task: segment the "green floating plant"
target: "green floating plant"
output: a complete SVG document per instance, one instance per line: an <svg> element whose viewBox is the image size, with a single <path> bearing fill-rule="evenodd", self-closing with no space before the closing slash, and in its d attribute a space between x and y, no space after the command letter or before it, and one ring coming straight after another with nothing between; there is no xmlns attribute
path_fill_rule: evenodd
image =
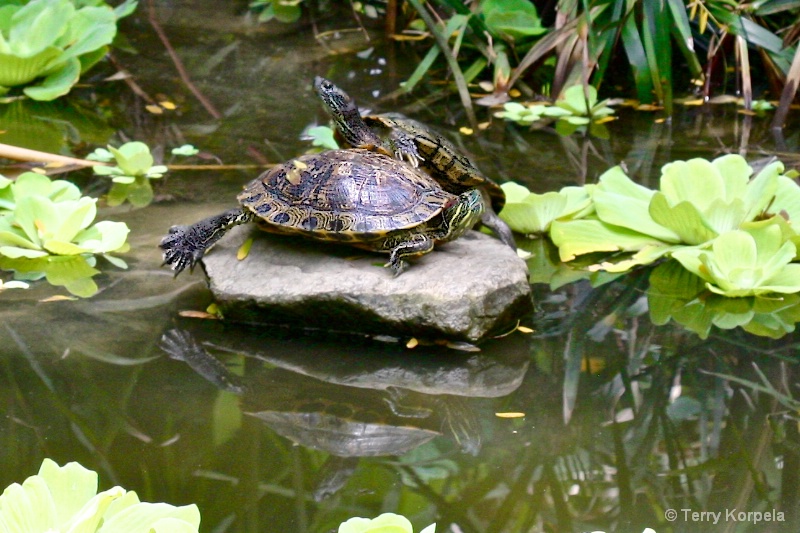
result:
<svg viewBox="0 0 800 533"><path fill-rule="evenodd" d="M792 263L798 253L795 244L788 238L794 234L788 227L782 228L779 220L774 218L762 223L756 223L740 229L724 232L712 241L710 248L690 247L674 251L671 256L681 263L685 268L705 281L708 289L715 293L731 297L758 296L775 293L787 294L800 292L800 264Z"/></svg>
<svg viewBox="0 0 800 533"><path fill-rule="evenodd" d="M373 519L369 519L357 517L352 518L341 524L338 529L338 533L413 533L413 527L410 521L404 516L392 513L384 513ZM423 529L420 533L435 533L435 523Z"/></svg>
<svg viewBox="0 0 800 533"><path fill-rule="evenodd" d="M162 177L168 170L166 166L160 165L154 165L154 159L148 146L144 143L136 141L125 143L117 149L109 145L107 150L100 148L88 156L87 159L105 162L115 161L117 166L99 165L93 167L94 173L98 175L111 176L113 182L123 184L133 184L137 179L153 179Z"/></svg>
<svg viewBox="0 0 800 533"><path fill-rule="evenodd" d="M93 223L96 216L96 199L82 196L76 185L60 180L52 181L44 176L29 171L19 176L15 182L0 176L0 269L15 271L16 279L31 280L46 278L51 284L64 286L73 294L86 297L94 294L98 288L91 278L98 273L95 255L100 255L117 267L126 268L125 261L110 254L124 252L129 248L126 241L129 230L125 223L108 221Z"/></svg>
<svg viewBox="0 0 800 533"><path fill-rule="evenodd" d="M527 0L483 0L480 5L480 11L489 32L493 35L513 42L547 33L547 29L543 26L535 6Z"/></svg>
<svg viewBox="0 0 800 533"><path fill-rule="evenodd" d="M503 107L503 111L494 112L494 116L508 121L515 122L521 125L529 125L543 118L545 109L547 109L547 105L543 104L523 104L516 102L506 102Z"/></svg>
<svg viewBox="0 0 800 533"><path fill-rule="evenodd" d="M555 105L546 107L543 111L543 115L565 121L570 124L578 126L586 125L612 115L614 110L606 105L607 100L598 102L596 89L590 85L575 85L566 89L563 94L563 98L556 101Z"/></svg>
<svg viewBox="0 0 800 533"><path fill-rule="evenodd" d="M547 232L554 220L561 218L581 218L591 207L591 200L587 189L583 187L566 187L557 192L550 192L542 194L533 193L523 186L512 182L508 182L501 185L506 197L506 203L502 211L502 217L515 231L526 234L537 234Z"/></svg>
<svg viewBox="0 0 800 533"><path fill-rule="evenodd" d="M200 522L200 515L196 504L177 507L169 504L141 502L134 491L128 491L118 486L98 493L98 474L73 461L61 467L50 459L45 459L37 475L29 477L21 484L15 483L6 488L0 498L0 531L11 532L33 531L52 532L134 533L144 532L159 533L197 533Z"/></svg>
<svg viewBox="0 0 800 533"><path fill-rule="evenodd" d="M601 176L597 185L588 189L596 213L581 220L555 221L551 227L550 236L559 249L562 260L569 261L579 255L600 252L632 252L634 255L598 264L596 268L622 272L639 265L648 264L683 247L706 245L722 233L735 229L757 218L769 218L781 214L792 220L800 220L800 187L783 172L784 168L781 162L770 163L751 179L753 170L741 156L732 154L710 161L699 159L669 163L663 167L659 190L655 191L637 184L628 178L620 167L614 167Z"/></svg>
<svg viewBox="0 0 800 533"><path fill-rule="evenodd" d="M307 129L300 138L307 140L311 140L313 145L325 149L338 149L339 145L335 138L335 133L329 126L316 126Z"/></svg>
<svg viewBox="0 0 800 533"><path fill-rule="evenodd" d="M193 156L199 154L200 150L190 144L185 144L183 145L172 149L171 152L173 155L186 156Z"/></svg>
<svg viewBox="0 0 800 533"><path fill-rule="evenodd" d="M800 294L785 294L778 297L749 297L731 298L708 292L705 281L684 268L676 260L659 264L650 274L647 295L651 319L655 325L663 325L672 320L695 332L702 338L707 338L713 326L726 330L739 327L755 335L778 338L795 331L797 323L800 319Z"/></svg>
<svg viewBox="0 0 800 533"><path fill-rule="evenodd" d="M4 2L0 8L0 94L6 94L12 87L24 87L23 93L35 100L51 100L68 93L80 76L104 56L116 33L116 24L118 19L133 12L137 4L136 0L127 0L114 9L101 1L33 0L29 2Z"/></svg>

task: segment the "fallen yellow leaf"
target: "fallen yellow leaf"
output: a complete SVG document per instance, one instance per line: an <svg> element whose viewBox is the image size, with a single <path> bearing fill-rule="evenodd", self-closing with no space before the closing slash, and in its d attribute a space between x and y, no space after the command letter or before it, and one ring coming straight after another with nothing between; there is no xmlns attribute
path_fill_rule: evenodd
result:
<svg viewBox="0 0 800 533"><path fill-rule="evenodd" d="M244 242L237 251L237 260L241 261L248 256L253 243L253 238L251 237L244 241Z"/></svg>

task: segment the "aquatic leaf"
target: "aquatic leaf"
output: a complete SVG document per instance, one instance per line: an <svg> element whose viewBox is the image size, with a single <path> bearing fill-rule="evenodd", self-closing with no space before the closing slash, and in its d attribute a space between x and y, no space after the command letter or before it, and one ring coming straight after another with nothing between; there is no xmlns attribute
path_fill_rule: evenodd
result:
<svg viewBox="0 0 800 533"><path fill-rule="evenodd" d="M352 518L341 524L338 529L338 533L413 533L413 527L409 520L404 516L392 513L384 513L373 519L369 519L357 517Z"/></svg>
<svg viewBox="0 0 800 533"><path fill-rule="evenodd" d="M8 42L12 53L18 57L27 58L32 57L53 44L66 30L68 21L74 13L75 9L71 2L64 0L33 0L15 12L11 20L11 25L8 34Z"/></svg>
<svg viewBox="0 0 800 533"><path fill-rule="evenodd" d="M539 35L548 31L542 25L535 6L527 0L483 0L481 4L481 11L487 27L492 34L514 40Z"/></svg>
<svg viewBox="0 0 800 533"><path fill-rule="evenodd" d="M80 75L81 67L80 61L75 58L71 58L62 64L58 69L47 74L38 84L25 87L23 91L27 96L35 100L44 101L48 101L53 100L68 93L73 85L78 81Z"/></svg>
<svg viewBox="0 0 800 533"><path fill-rule="evenodd" d="M312 141L312 145L321 147L327 149L338 149L339 145L335 139L334 132L330 127L324 126L317 126L307 130L306 134Z"/></svg>
<svg viewBox="0 0 800 533"><path fill-rule="evenodd" d="M61 241L54 239L49 239L44 241L43 248L52 254L57 255L80 255L78 254L89 252L89 250L67 241Z"/></svg>
<svg viewBox="0 0 800 533"><path fill-rule="evenodd" d="M714 238L717 234L708 224L696 206L691 201L684 201L671 206L666 195L660 192L655 192L649 207L649 213L654 221L675 233L681 241L692 245L704 243Z"/></svg>
<svg viewBox="0 0 800 533"><path fill-rule="evenodd" d="M84 6L76 12L69 21L67 31L55 44L66 49L60 60L76 58L111 44L116 33L116 17L113 10L107 6Z"/></svg>
<svg viewBox="0 0 800 533"><path fill-rule="evenodd" d="M245 259L249 255L254 239L251 237L244 241L244 242L237 251L237 260L241 261Z"/></svg>
<svg viewBox="0 0 800 533"><path fill-rule="evenodd" d="M190 144L185 144L181 146L173 149L171 151L172 155L191 156L198 154L201 151Z"/></svg>
<svg viewBox="0 0 800 533"><path fill-rule="evenodd" d="M641 249L649 245L657 246L662 244L658 239L618 226L613 226L594 219L581 219L583 220L554 221L551 226L550 237L559 249L559 254L562 261L569 261L582 254L597 252L615 252L622 251L633 252Z"/></svg>
<svg viewBox="0 0 800 533"><path fill-rule="evenodd" d="M75 235L74 241L79 245L86 248L93 253L101 254L103 253L123 251L126 245L126 241L130 230L126 224L122 222L106 221L101 221Z"/></svg>
<svg viewBox="0 0 800 533"><path fill-rule="evenodd" d="M29 83L39 77L44 69L56 58L60 55L61 51L55 47L50 47L44 49L36 55L31 57L19 57L15 55L7 53L0 53L0 86L8 87L12 87Z"/></svg>
<svg viewBox="0 0 800 533"><path fill-rule="evenodd" d="M797 252L796 246L789 240L785 240L780 224L776 222L759 225L742 230L735 230L724 233L712 241L711 249L692 248L673 252L673 256L688 270L705 280L708 290L730 297L750 296L773 293L791 293L800 292L800 264L791 263Z"/></svg>
<svg viewBox="0 0 800 533"><path fill-rule="evenodd" d="M522 201L516 202L507 202L500 214L501 218L515 231L527 234L540 233L547 231L552 221L559 216L566 206L568 198L556 192L550 192L542 195L538 195L531 193Z"/></svg>
<svg viewBox="0 0 800 533"><path fill-rule="evenodd" d="M154 161L149 148L145 143L136 141L125 143L117 149L109 145L108 149L114 156L118 166L126 176L136 176L145 174L153 165Z"/></svg>
<svg viewBox="0 0 800 533"><path fill-rule="evenodd" d="M680 238L675 232L656 222L650 215L650 202L656 192L632 181L624 172L621 167L617 166L610 169L601 175L597 186L591 191L591 196L598 218L607 223L623 227L655 237L665 242L679 242Z"/></svg>
<svg viewBox="0 0 800 533"><path fill-rule="evenodd" d="M796 181L786 176L782 175L777 177L777 185L772 202L768 209L770 213L779 213L785 211L791 221L800 221L800 187Z"/></svg>

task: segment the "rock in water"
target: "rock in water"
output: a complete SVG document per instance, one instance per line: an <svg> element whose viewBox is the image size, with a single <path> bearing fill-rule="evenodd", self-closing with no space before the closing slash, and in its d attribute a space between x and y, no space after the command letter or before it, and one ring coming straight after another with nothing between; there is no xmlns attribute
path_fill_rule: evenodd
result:
<svg viewBox="0 0 800 533"><path fill-rule="evenodd" d="M232 321L256 324L280 324L342 332L470 341L476 342L511 325L532 308L527 266L514 252L498 240L474 231L457 240L437 247L435 251L416 260L407 271L395 278L390 270L381 266L388 256L360 251L354 248L266 234L249 225L231 230L202 260L212 291L225 318ZM237 252L246 239L252 236L254 240L248 256L242 260L237 260Z"/></svg>

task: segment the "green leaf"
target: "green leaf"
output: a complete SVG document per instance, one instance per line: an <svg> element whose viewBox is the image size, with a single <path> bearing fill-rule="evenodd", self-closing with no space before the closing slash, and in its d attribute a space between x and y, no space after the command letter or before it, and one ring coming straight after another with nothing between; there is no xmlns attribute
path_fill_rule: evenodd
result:
<svg viewBox="0 0 800 533"><path fill-rule="evenodd" d="M105 253L117 251L124 247L129 231L129 227L123 222L101 221L76 235L75 240L79 245L92 251L92 253Z"/></svg>
<svg viewBox="0 0 800 533"><path fill-rule="evenodd" d="M675 243L680 241L679 236L673 231L656 222L650 215L650 203L655 192L632 181L624 172L621 167L617 166L608 170L600 176L598 186L593 189L591 196L599 219L609 224L620 226L651 236L665 242Z"/></svg>
<svg viewBox="0 0 800 533"><path fill-rule="evenodd" d="M656 246L663 244L657 239L625 228L606 224L599 220L583 219L584 220L555 221L551 224L550 235L552 240L558 247L560 256L562 261L569 261L580 255L597 252L631 252L639 250L649 245Z"/></svg>
<svg viewBox="0 0 800 533"><path fill-rule="evenodd" d="M681 242L692 244L701 244L714 238L717 234L708 227L702 215L696 206L688 201L683 201L671 207L665 194L656 191L651 201L649 208L650 215L655 222L669 229L679 236Z"/></svg>
<svg viewBox="0 0 800 533"><path fill-rule="evenodd" d="M24 258L36 258L48 256L48 253L42 250L23 247L11 246L0 246L0 255L11 259Z"/></svg>
<svg viewBox="0 0 800 533"><path fill-rule="evenodd" d="M285 23L293 23L300 19L301 13L302 13L298 2L287 2L283 0L273 0L271 4L275 18L279 21Z"/></svg>
<svg viewBox="0 0 800 533"><path fill-rule="evenodd" d="M75 462L68 463L60 468L53 460L45 459L40 468L38 474L46 484L53 498L57 519L55 526L63 523L80 510L85 502L89 501L97 493L98 477L96 473L87 469Z"/></svg>
<svg viewBox="0 0 800 533"><path fill-rule="evenodd" d="M88 197L84 197L70 206L74 209L61 219L59 227L50 229L50 232L55 240L70 242L77 236L78 232L87 227L94 221L96 214L96 205L94 200ZM66 203L64 203L65 207L62 212L66 210Z"/></svg>
<svg viewBox="0 0 800 533"><path fill-rule="evenodd" d="M167 533L172 531L181 532L185 531L196 532L200 523L200 514L196 505L190 505L178 507L162 503L137 502L110 514L96 533L137 533L150 530ZM177 529L169 529L169 527L177 525Z"/></svg>
<svg viewBox="0 0 800 533"><path fill-rule="evenodd" d="M171 150L172 155L188 156L192 156L197 154L201 151L190 144L185 144L181 146ZM338 148L338 146L335 147Z"/></svg>
<svg viewBox="0 0 800 533"><path fill-rule="evenodd" d="M654 78L645 48L637 26L635 17L629 15L626 19L621 31L621 40L633 73L638 99L643 102L648 103L653 102L654 88Z"/></svg>
<svg viewBox="0 0 800 533"><path fill-rule="evenodd" d="M49 47L30 57L20 57L12 54L0 53L0 86L11 87L27 84L42 76L47 67L51 64L53 60L61 55L61 50L55 47Z"/></svg>
<svg viewBox="0 0 800 533"><path fill-rule="evenodd" d="M532 193L521 202L507 202L501 212L501 218L515 231L526 234L546 232L552 221L561 215L567 204L567 197L557 192L551 192L540 195Z"/></svg>
<svg viewBox="0 0 800 533"><path fill-rule="evenodd" d="M339 526L338 533L413 533L413 527L409 520L401 515L390 513L384 513L373 519L369 519L357 517L352 518L343 523Z"/></svg>
<svg viewBox="0 0 800 533"><path fill-rule="evenodd" d="M73 58L68 60L56 70L46 76L43 81L36 85L26 87L23 91L27 96L35 100L44 101L49 101L68 93L73 85L78 81L81 69L80 60Z"/></svg>
<svg viewBox="0 0 800 533"><path fill-rule="evenodd" d="M90 250L71 243L68 241L62 241L51 239L44 241L43 248L52 254L57 255L81 255L79 254L90 252Z"/></svg>
<svg viewBox="0 0 800 533"><path fill-rule="evenodd" d="M33 0L16 12L12 18L12 23L9 34L9 44L14 55L23 58L33 57L53 44L67 30L67 25L75 10L71 2L67 0Z"/></svg>
<svg viewBox="0 0 800 533"><path fill-rule="evenodd" d="M119 167L126 176L138 176L146 174L148 170L152 167L154 161L149 148L145 143L136 141L125 143L118 150L111 146L107 148L113 153Z"/></svg>
<svg viewBox="0 0 800 533"><path fill-rule="evenodd" d="M492 34L514 40L539 35L548 31L542 25L535 7L532 3L526 0L483 0L481 4L481 11L487 27Z"/></svg>
<svg viewBox="0 0 800 533"><path fill-rule="evenodd" d="M70 21L68 30L56 44L65 49L63 59L77 58L82 55L104 47L112 42L116 32L116 18L112 9L108 6L96 7L86 6L77 11Z"/></svg>

